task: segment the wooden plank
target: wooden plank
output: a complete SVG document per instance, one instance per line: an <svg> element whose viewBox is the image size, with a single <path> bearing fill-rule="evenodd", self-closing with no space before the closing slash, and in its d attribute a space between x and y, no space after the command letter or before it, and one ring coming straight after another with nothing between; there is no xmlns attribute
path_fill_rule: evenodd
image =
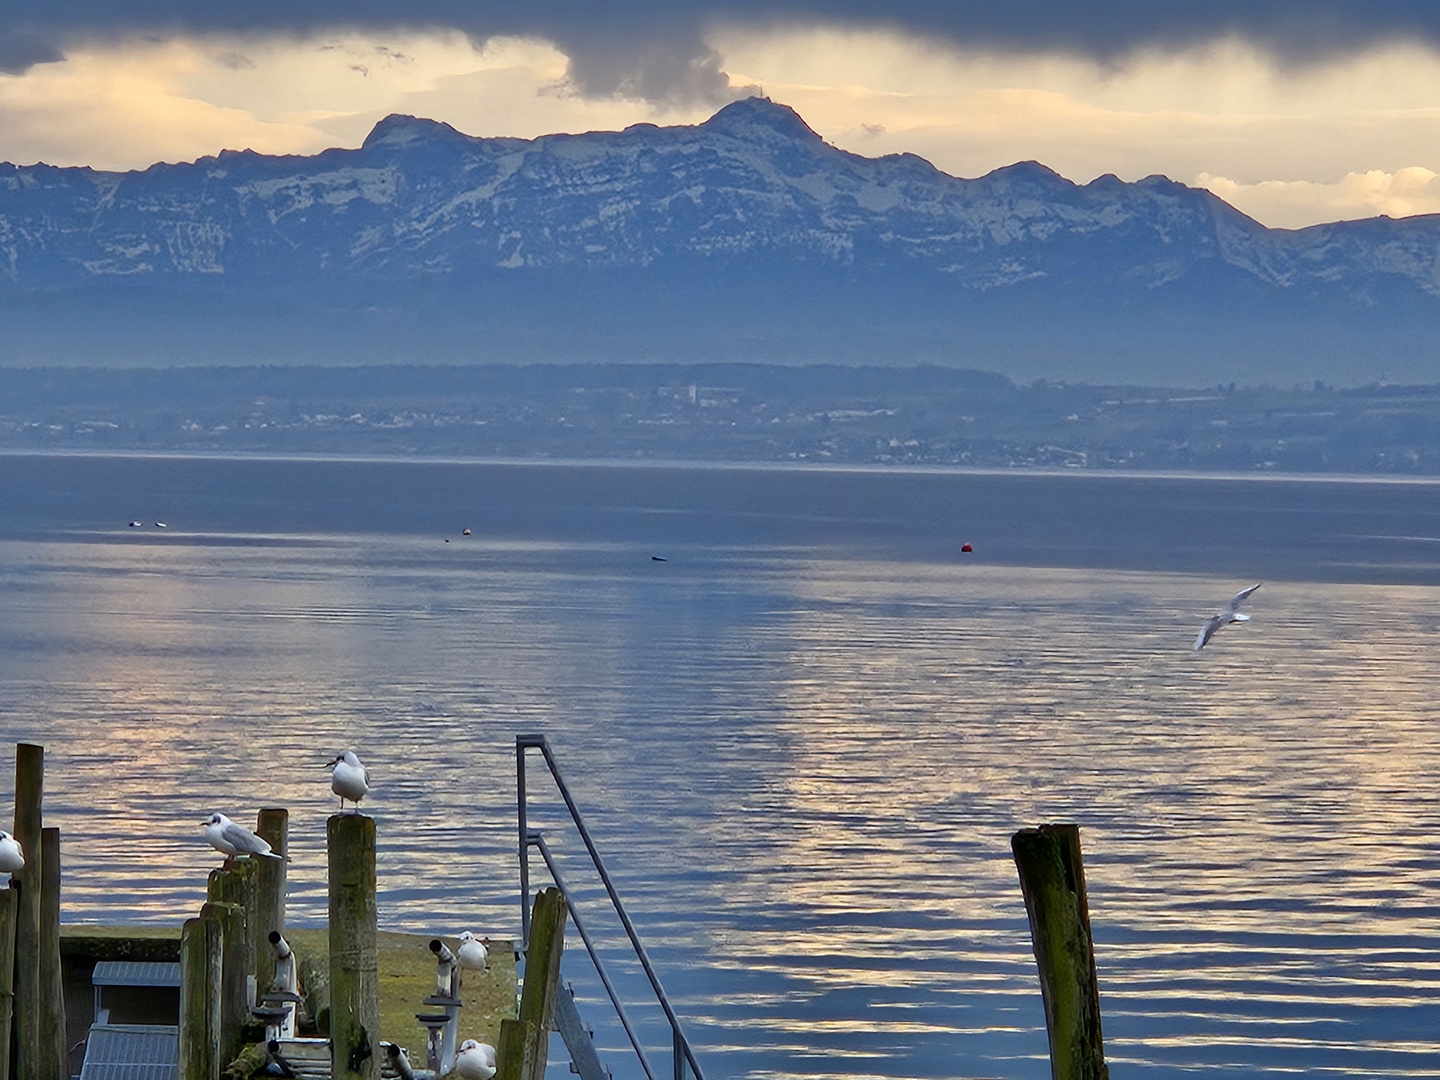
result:
<svg viewBox="0 0 1440 1080"><path fill-rule="evenodd" d="M255 892L254 915L251 928L252 944L258 988L263 993L273 985L276 968L276 958L268 937L273 930L284 935L287 874L288 824L288 810L281 808L264 808L257 813L256 834L270 844L272 852L282 858L255 860Z"/></svg>
<svg viewBox="0 0 1440 1080"><path fill-rule="evenodd" d="M223 934L220 922L202 907L202 916L186 921L182 928L181 945L182 977L178 1050L181 1080L217 1080L220 1073L220 1004Z"/></svg>
<svg viewBox="0 0 1440 1080"><path fill-rule="evenodd" d="M16 1051L16 1080L44 1080L40 1039L40 931L42 863L42 817L44 750L38 745L19 743L16 747L16 778L13 834L22 847L27 864L11 878L19 889L16 920L13 1033Z"/></svg>
<svg viewBox="0 0 1440 1080"><path fill-rule="evenodd" d="M10 1080L11 1057L10 1053L13 1015L15 966L14 951L18 892L8 887L0 890L0 1080Z"/></svg>
<svg viewBox="0 0 1440 1080"><path fill-rule="evenodd" d="M1029 920L1041 987L1050 1050L1052 1080L1108 1080L1108 1069L1104 1061L1098 986L1080 846L1078 825L1065 824L1020 830L1011 839Z"/></svg>
<svg viewBox="0 0 1440 1080"><path fill-rule="evenodd" d="M380 1066L379 997L375 852L376 834L374 819L357 813L332 815L328 820L330 1017L333 1080L377 1080Z"/></svg>
<svg viewBox="0 0 1440 1080"><path fill-rule="evenodd" d="M520 1080L530 1067L527 1054L532 1041L528 1036L526 1021L518 1019L506 1018L501 1020L497 1045L497 1073L491 1080Z"/></svg>
<svg viewBox="0 0 1440 1080"><path fill-rule="evenodd" d="M561 991L559 974L564 944L564 930L567 914L566 898L557 887L540 890L534 902L520 1008L520 1020L525 1023L526 1049L521 1080L543 1080L548 1054L549 1035L553 1027L557 998Z"/></svg>
<svg viewBox="0 0 1440 1080"><path fill-rule="evenodd" d="M44 1080L68 1080L68 1049L59 938L61 890L60 829L44 827L41 831L40 922L39 953L39 1057L37 1075Z"/></svg>
<svg viewBox="0 0 1440 1080"><path fill-rule="evenodd" d="M201 916L213 920L221 927L220 950L219 1024L218 1041L221 1069L235 1058L241 1047L241 1028L248 1019L246 995L246 975L243 956L247 939L244 908L239 904L213 901L202 905Z"/></svg>

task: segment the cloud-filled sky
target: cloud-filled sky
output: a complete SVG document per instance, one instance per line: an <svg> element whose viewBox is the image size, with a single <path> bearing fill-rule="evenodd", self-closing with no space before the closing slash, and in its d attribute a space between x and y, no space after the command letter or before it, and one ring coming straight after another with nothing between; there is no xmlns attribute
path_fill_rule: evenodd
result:
<svg viewBox="0 0 1440 1080"><path fill-rule="evenodd" d="M356 146L376 120L393 111L433 117L473 135L520 135L702 120L728 100L760 91L795 108L828 140L860 154L915 152L955 175L974 176L1021 159L1037 159L1080 183L1110 171L1129 181L1155 172L1209 188L1267 224L1291 227L1340 218L1440 212L1440 4L1398 0L1213 0L1206 4L1129 0L1082 4L1057 0L891 0L887 3L726 0L636 0L607 7L579 0L406 0L265 0L236 7L195 0L6 0L0 7L0 160L125 169L248 147L265 153L312 153L329 146Z"/></svg>

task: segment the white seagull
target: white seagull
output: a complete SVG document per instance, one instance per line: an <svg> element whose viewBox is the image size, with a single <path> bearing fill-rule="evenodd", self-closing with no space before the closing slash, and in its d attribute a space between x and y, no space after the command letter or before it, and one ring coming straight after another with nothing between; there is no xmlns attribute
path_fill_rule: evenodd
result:
<svg viewBox="0 0 1440 1080"><path fill-rule="evenodd" d="M461 967L476 970L486 970L488 954L488 939L478 937L469 931L464 931L459 936L460 944L456 952Z"/></svg>
<svg viewBox="0 0 1440 1080"><path fill-rule="evenodd" d="M215 849L227 855L227 861L238 855L253 855L278 859L282 857L273 853L269 844L256 834L219 813L214 813L205 823L205 838Z"/></svg>
<svg viewBox="0 0 1440 1080"><path fill-rule="evenodd" d="M456 1056L454 1068L455 1074L467 1080L490 1080L496 1074L496 1052L493 1046L468 1038L462 1043Z"/></svg>
<svg viewBox="0 0 1440 1080"><path fill-rule="evenodd" d="M25 861L22 848L18 840L8 832L0 831L0 874L9 874L17 872L24 867Z"/></svg>
<svg viewBox="0 0 1440 1080"><path fill-rule="evenodd" d="M1201 650L1219 629L1232 623L1250 621L1250 615L1239 613L1239 608L1246 599L1260 587L1261 582L1241 591L1231 598L1227 610L1215 614L1200 632L1195 641L1194 650Z"/></svg>
<svg viewBox="0 0 1440 1080"><path fill-rule="evenodd" d="M347 750L326 764L333 767L331 790L340 798L342 812L347 799L356 804L357 812L359 802L371 789L371 778L368 770L353 751Z"/></svg>

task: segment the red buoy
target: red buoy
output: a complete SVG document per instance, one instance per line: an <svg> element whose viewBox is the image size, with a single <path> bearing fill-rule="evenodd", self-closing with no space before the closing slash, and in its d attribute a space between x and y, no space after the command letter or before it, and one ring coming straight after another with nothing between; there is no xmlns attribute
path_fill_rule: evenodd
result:
<svg viewBox="0 0 1440 1080"><path fill-rule="evenodd" d="M963 543L961 549L962 552L972 552L974 547L969 543Z"/></svg>

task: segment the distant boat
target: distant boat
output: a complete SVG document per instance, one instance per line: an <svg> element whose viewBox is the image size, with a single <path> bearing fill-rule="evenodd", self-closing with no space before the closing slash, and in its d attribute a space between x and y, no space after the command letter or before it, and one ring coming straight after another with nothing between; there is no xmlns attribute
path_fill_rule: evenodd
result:
<svg viewBox="0 0 1440 1080"><path fill-rule="evenodd" d="M666 558L658 556L653 556L652 554L651 559L653 561L658 561L662 562L664 561L668 561Z"/></svg>
<svg viewBox="0 0 1440 1080"><path fill-rule="evenodd" d="M143 522L138 520L133 520L128 523L130 527L143 527Z"/></svg>
<svg viewBox="0 0 1440 1080"><path fill-rule="evenodd" d="M462 530L462 536L467 536L471 535L471 531L468 527Z"/></svg>
<svg viewBox="0 0 1440 1080"><path fill-rule="evenodd" d="M168 528L167 524L163 522L157 521L154 525L159 528Z"/></svg>

